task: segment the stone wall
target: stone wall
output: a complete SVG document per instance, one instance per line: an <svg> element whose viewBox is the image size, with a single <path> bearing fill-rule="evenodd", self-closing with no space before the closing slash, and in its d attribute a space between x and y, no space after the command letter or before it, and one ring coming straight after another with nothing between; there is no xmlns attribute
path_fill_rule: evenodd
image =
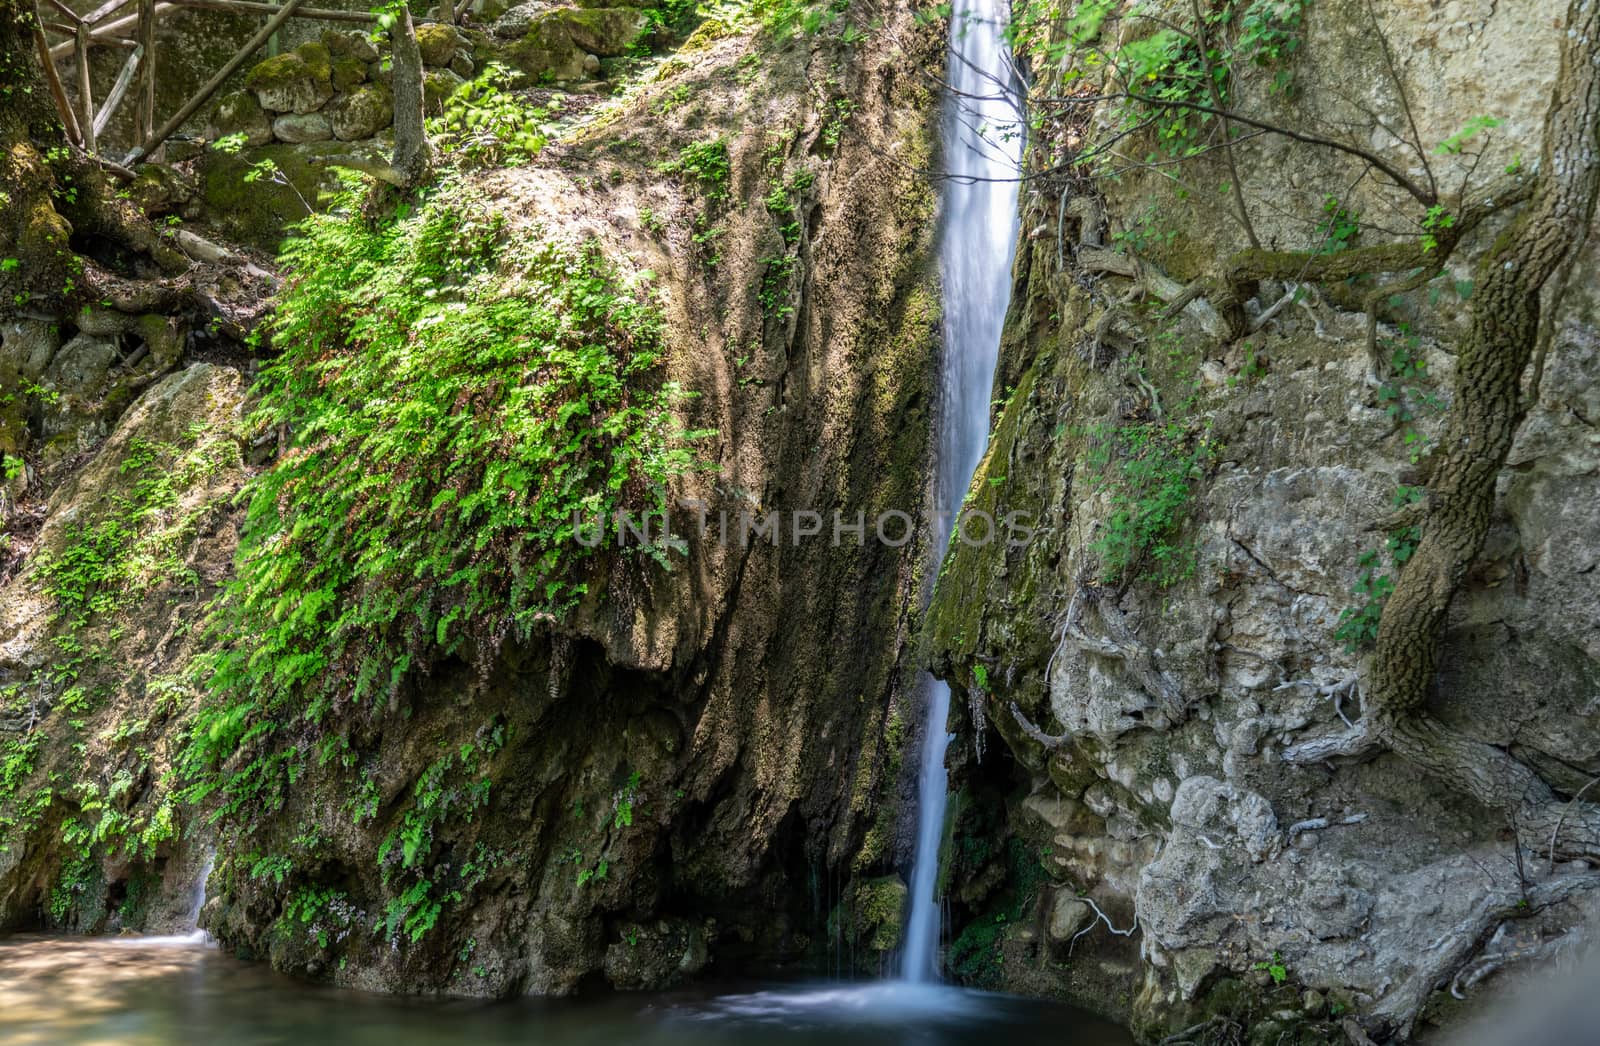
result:
<svg viewBox="0 0 1600 1046"><path fill-rule="evenodd" d="M389 129L393 119L392 71L386 42L358 32L325 31L320 38L260 62L248 71L243 89L222 97L213 112L207 136L214 139L242 133L248 146L260 146L278 142L297 144L332 140L353 141L372 138ZM455 87L473 74L472 44L459 30L444 24L424 24L416 32L426 68L425 85L430 107L436 109Z"/></svg>

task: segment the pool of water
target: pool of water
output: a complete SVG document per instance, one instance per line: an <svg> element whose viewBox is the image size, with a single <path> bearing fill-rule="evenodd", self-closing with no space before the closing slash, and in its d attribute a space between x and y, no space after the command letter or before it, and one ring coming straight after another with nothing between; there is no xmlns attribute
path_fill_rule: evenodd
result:
<svg viewBox="0 0 1600 1046"><path fill-rule="evenodd" d="M1019 1046L1129 1046L1125 1031L1061 1005L927 984L894 982L742 986L736 989L614 995L594 1000L438 1001L395 998L307 985L275 974L261 964L239 962L196 937L148 938L16 937L0 941L0 1043L10 1046L85 1044L108 1046L319 1044L402 1046L451 1043L610 1044L787 1044L956 1046L960 1044Z"/></svg>

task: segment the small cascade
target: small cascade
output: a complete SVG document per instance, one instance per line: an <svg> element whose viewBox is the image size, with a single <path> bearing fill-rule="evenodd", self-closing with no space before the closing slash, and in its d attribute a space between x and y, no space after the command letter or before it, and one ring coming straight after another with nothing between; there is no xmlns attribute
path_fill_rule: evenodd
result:
<svg viewBox="0 0 1600 1046"><path fill-rule="evenodd" d="M207 884L215 863L215 850L207 852L197 880L191 891L191 903L186 924L190 937L201 940L209 940L209 935L198 927L198 921L207 896Z"/></svg>
<svg viewBox="0 0 1600 1046"><path fill-rule="evenodd" d="M956 0L951 13L947 76L950 87L945 120L946 175L939 256L943 306L942 393L934 487L933 555L941 561L963 499L987 445L991 393L1005 311L1008 305L1013 252L1018 233L1017 194L1023 136L1015 105L1015 76L1003 36L1009 9L1004 0ZM947 683L930 677L926 685L927 701L918 785L918 818L908 921L902 958L902 978L913 983L937 980L941 908L936 890L948 784L944 761L949 738L946 727L951 695Z"/></svg>

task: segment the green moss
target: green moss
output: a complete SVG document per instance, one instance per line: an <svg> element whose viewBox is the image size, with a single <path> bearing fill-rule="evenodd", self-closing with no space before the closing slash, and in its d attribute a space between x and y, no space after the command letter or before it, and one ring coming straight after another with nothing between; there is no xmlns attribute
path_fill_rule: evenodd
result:
<svg viewBox="0 0 1600 1046"><path fill-rule="evenodd" d="M506 639L524 640L567 615L588 591L583 572L601 541L577 530L620 509L660 511L666 484L695 460L670 414L678 389L651 379L663 339L660 312L591 245L580 245L512 227L487 199L454 185L415 209L371 220L347 197L336 215L311 218L284 250L291 288L279 303L271 334L281 355L262 372L260 425L282 425L305 438L253 481L235 571L213 628L225 641L195 669L208 692L185 764L197 800L223 790L223 815L247 822L305 758L308 732L337 738L342 718L396 697L421 669L450 658L485 658ZM277 745L276 730L294 722L295 743ZM632 550L666 563L663 547ZM448 293L418 295L417 286L448 288Z"/></svg>
<svg viewBox="0 0 1600 1046"><path fill-rule="evenodd" d="M348 91L366 81L368 74L366 64L354 58L344 57L334 61L332 65L332 84L337 91Z"/></svg>
<svg viewBox="0 0 1600 1046"><path fill-rule="evenodd" d="M248 74L245 82L247 87L258 90L284 86L311 77L310 69L296 52L287 52L269 58L255 66Z"/></svg>
<svg viewBox="0 0 1600 1046"><path fill-rule="evenodd" d="M272 251L277 251L288 227L308 216L306 203L316 203L330 175L327 169L311 166L312 159L332 159L351 154L352 146L334 141L303 144L276 144L231 155L210 151L199 161L200 195L210 218L233 238ZM244 181L253 164L270 159L286 177L288 186L269 180Z"/></svg>
<svg viewBox="0 0 1600 1046"><path fill-rule="evenodd" d="M331 82L332 65L330 51L321 41L307 41L296 48L293 53L299 57L310 78L319 83L325 84Z"/></svg>
<svg viewBox="0 0 1600 1046"><path fill-rule="evenodd" d="M324 85L332 83L332 60L327 47L318 41L309 41L294 50L268 58L254 67L247 76L245 83L248 88L259 90L283 86L302 80L310 80Z"/></svg>
<svg viewBox="0 0 1600 1046"><path fill-rule="evenodd" d="M553 12L545 18L557 20L562 24L571 40L580 48L602 57L617 57L628 54L644 29L644 20L639 11L628 8L568 8Z"/></svg>
<svg viewBox="0 0 1600 1046"><path fill-rule="evenodd" d="M426 65L437 66L448 65L457 47L457 37L454 29L441 23L431 23L416 27L415 33L416 39L423 60Z"/></svg>

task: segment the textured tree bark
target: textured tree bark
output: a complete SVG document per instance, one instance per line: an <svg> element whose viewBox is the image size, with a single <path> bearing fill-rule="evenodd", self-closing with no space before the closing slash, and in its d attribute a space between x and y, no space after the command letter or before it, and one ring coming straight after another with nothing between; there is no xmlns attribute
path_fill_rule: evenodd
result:
<svg viewBox="0 0 1600 1046"><path fill-rule="evenodd" d="M432 171L432 157L424 126L423 65L409 10L402 7L390 32L392 44L395 148L393 165L405 187L413 187L425 181Z"/></svg>
<svg viewBox="0 0 1600 1046"><path fill-rule="evenodd" d="M1591 0L1571 0L1559 74L1547 115L1542 156L1529 205L1479 263L1470 330L1459 348L1454 396L1444 433L1433 456L1419 543L1383 608L1374 655L1365 661L1362 686L1366 715L1351 735L1304 744L1289 757L1304 762L1323 754L1355 755L1386 748L1494 808L1511 813L1536 847L1554 835L1556 853L1600 856L1600 806L1575 804L1571 811L1535 772L1499 748L1463 735L1428 715L1424 707L1438 676L1440 645L1452 602L1490 527L1497 478L1528 407L1521 385L1540 334L1541 291L1569 255L1582 246L1600 189L1600 5Z"/></svg>

